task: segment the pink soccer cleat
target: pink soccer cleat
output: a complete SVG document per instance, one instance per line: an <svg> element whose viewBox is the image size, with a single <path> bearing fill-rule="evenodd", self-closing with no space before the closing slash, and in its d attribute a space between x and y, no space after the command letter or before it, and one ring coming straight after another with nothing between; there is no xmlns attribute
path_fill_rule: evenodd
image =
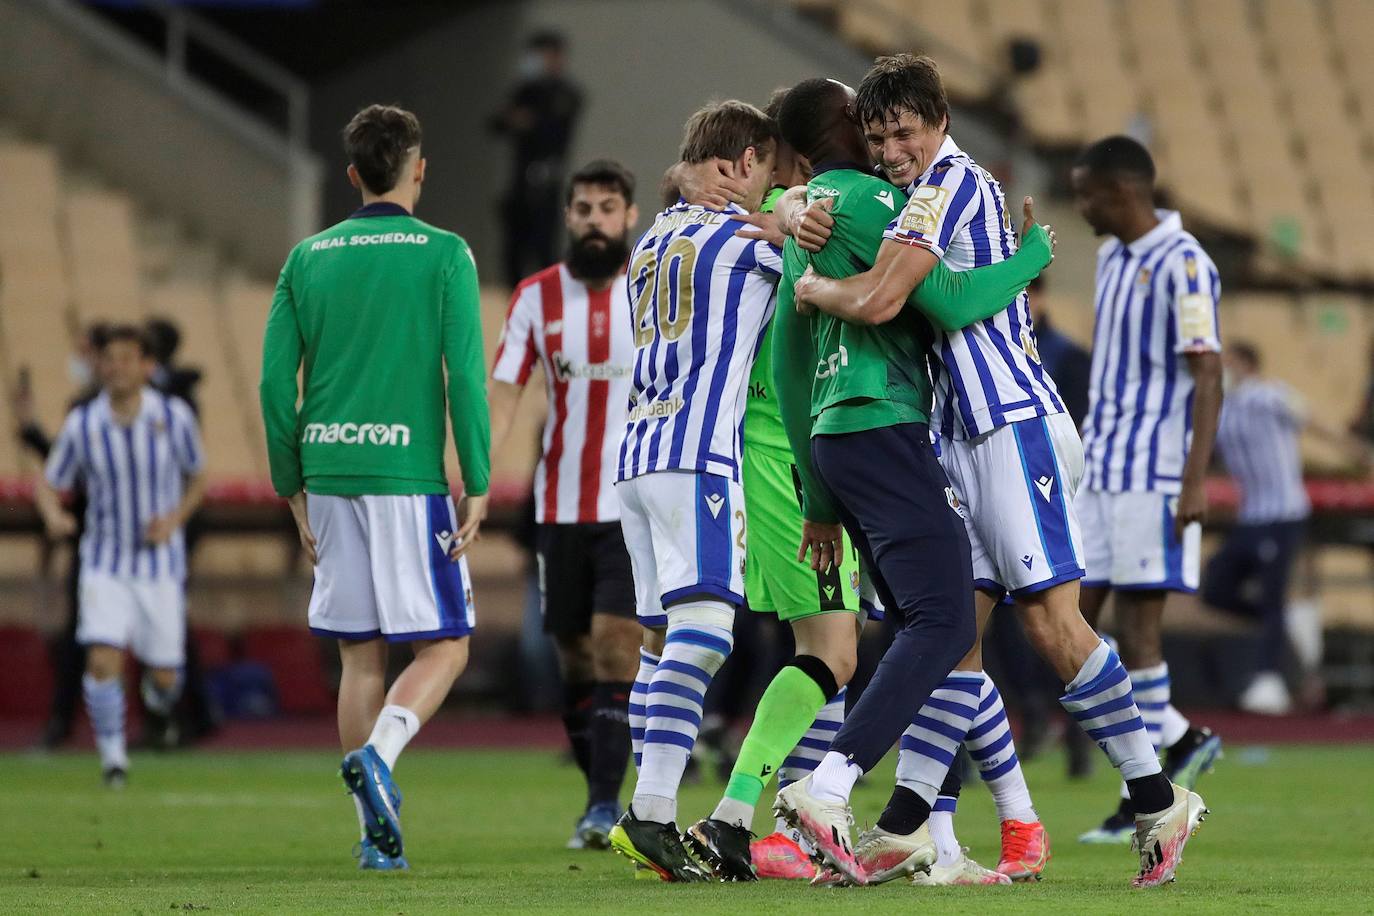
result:
<svg viewBox="0 0 1374 916"><path fill-rule="evenodd" d="M762 879L799 880L810 880L816 876L816 868L800 845L784 833L776 832L751 843L750 851L757 876Z"/></svg>
<svg viewBox="0 0 1374 916"><path fill-rule="evenodd" d="M1001 855L996 871L1009 877L1014 881L1039 880L1044 869L1051 857L1048 835L1040 821L1031 823L1008 819L1001 823Z"/></svg>

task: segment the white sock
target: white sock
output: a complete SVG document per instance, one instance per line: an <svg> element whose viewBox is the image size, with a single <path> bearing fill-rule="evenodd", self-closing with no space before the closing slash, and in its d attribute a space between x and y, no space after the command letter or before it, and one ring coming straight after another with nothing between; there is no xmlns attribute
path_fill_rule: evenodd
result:
<svg viewBox="0 0 1374 916"><path fill-rule="evenodd" d="M1182 739L1191 726L1190 721L1179 712L1170 702L1166 707L1161 720L1160 747L1167 750Z"/></svg>
<svg viewBox="0 0 1374 916"><path fill-rule="evenodd" d="M727 797L723 797L711 816L715 820L743 827L747 829L751 828L754 808L742 801Z"/></svg>
<svg viewBox="0 0 1374 916"><path fill-rule="evenodd" d="M675 823L677 806L675 798L641 793L637 793L632 797L631 810L635 818L663 824Z"/></svg>
<svg viewBox="0 0 1374 916"><path fill-rule="evenodd" d="M95 737L97 748L103 769L119 768L127 769L129 764L126 747L125 728L125 703L123 681L118 677L100 681L88 672L82 679L84 700Z"/></svg>
<svg viewBox="0 0 1374 916"><path fill-rule="evenodd" d="M830 750L824 757L811 776L810 794L820 800L834 803L847 804L854 785L862 773L861 768L842 754Z"/></svg>
<svg viewBox="0 0 1374 916"><path fill-rule="evenodd" d="M394 771L397 759L404 748L420 729L420 720L413 711L398 705L387 705L381 711L367 743L371 745L386 764L389 769Z"/></svg>
<svg viewBox="0 0 1374 916"><path fill-rule="evenodd" d="M929 828L938 852L937 866L949 866L955 864L963 853L956 836L953 824L955 798L940 796L929 817Z"/></svg>
<svg viewBox="0 0 1374 916"><path fill-rule="evenodd" d="M366 839L366 813L361 802L357 796L350 796L354 803L357 816L360 835L360 839Z"/></svg>

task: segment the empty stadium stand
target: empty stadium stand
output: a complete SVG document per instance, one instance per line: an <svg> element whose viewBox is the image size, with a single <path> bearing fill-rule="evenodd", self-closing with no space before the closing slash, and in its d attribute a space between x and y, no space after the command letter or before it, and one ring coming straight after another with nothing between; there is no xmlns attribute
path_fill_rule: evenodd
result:
<svg viewBox="0 0 1374 916"><path fill-rule="evenodd" d="M974 106L1009 90L1031 139L1046 147L1076 146L1099 137L1128 130L1146 136L1159 161L1162 181L1192 217L1224 229L1253 234L1281 267L1367 283L1374 275L1374 111L1374 67L1366 44L1374 29L1374 5L1362 0L1160 0L1148 4L1106 0L971 0L953 5L930 0L793 0L804 13L827 17L842 35L868 51L927 50L940 60L952 96ZM1009 79L1007 41L1028 38L1041 47L1041 67L1024 77Z"/></svg>

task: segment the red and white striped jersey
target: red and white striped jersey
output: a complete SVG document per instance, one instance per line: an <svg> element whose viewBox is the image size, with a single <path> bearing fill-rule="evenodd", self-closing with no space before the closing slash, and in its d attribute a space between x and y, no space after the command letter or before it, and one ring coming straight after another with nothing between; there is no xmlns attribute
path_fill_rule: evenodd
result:
<svg viewBox="0 0 1374 916"><path fill-rule="evenodd" d="M550 408L534 482L537 521L545 523L584 523L618 521L620 506L613 490L619 450L624 433L635 352L624 273L606 290L591 290L559 263L528 277L515 289L491 374L495 380L524 386L536 360L542 363Z"/></svg>

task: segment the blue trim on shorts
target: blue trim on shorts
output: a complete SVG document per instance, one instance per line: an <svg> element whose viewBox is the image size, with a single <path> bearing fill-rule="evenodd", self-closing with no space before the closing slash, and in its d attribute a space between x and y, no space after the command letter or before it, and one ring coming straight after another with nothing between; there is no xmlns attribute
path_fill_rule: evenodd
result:
<svg viewBox="0 0 1374 916"><path fill-rule="evenodd" d="M1169 578L1164 580L1151 583L1133 583L1121 585L1114 585L1109 586L1116 591L1147 591L1151 590L1177 592L1185 594L1196 594L1198 589L1184 583L1182 579Z"/></svg>
<svg viewBox="0 0 1374 916"><path fill-rule="evenodd" d="M1081 568L1074 550L1063 491L1063 482L1055 455L1054 447L1044 417L1039 417L1038 422L1020 421L1011 424L1035 521L1047 564L1056 575L1066 569ZM1039 489L1038 480L1046 477L1050 478L1050 493L1047 498Z"/></svg>
<svg viewBox="0 0 1374 916"><path fill-rule="evenodd" d="M431 583L438 613L440 626L435 632L459 629L468 630L461 561L454 562L437 539L443 534L453 536L456 530L449 512L448 497L440 494L427 494L426 499L428 526L427 537Z"/></svg>
<svg viewBox="0 0 1374 916"><path fill-rule="evenodd" d="M1080 585L1084 588L1112 588L1110 580L1087 579L1086 573Z"/></svg>
<svg viewBox="0 0 1374 916"><path fill-rule="evenodd" d="M1084 576L1084 571L1081 567L1057 575L1049 579L1011 591L1011 597L1019 597L1044 591L1061 584L1080 579Z"/></svg>
<svg viewBox="0 0 1374 916"><path fill-rule="evenodd" d="M383 633L378 629L356 632L338 631L318 627L310 626L309 631L316 636L352 641L365 641L381 637Z"/></svg>
<svg viewBox="0 0 1374 916"><path fill-rule="evenodd" d="M707 595L729 602L737 608L744 604L744 596L729 588L729 583L704 581L697 584L676 589L662 594L660 600L665 609L663 617L664 625L667 621L666 609L669 604L690 597L698 595ZM641 622L651 618L644 616L640 616Z"/></svg>
<svg viewBox="0 0 1374 916"><path fill-rule="evenodd" d="M432 640L450 638L460 638L469 636L473 629L465 624L428 631L424 631L384 634L385 640L389 643L397 643L424 640Z"/></svg>
<svg viewBox="0 0 1374 916"><path fill-rule="evenodd" d="M1169 511L1170 500L1176 497L1166 496L1161 501L1162 513L1162 523L1161 534L1164 550L1165 582L1183 582L1183 547L1181 539L1174 537L1174 514Z"/></svg>
<svg viewBox="0 0 1374 916"><path fill-rule="evenodd" d="M695 478L696 516L696 551L698 581L730 584L732 576L731 562L733 551L730 528L732 513L728 479L714 474L696 473ZM708 500L713 497L720 499L717 511L713 514L710 509Z"/></svg>
<svg viewBox="0 0 1374 916"><path fill-rule="evenodd" d="M666 613L662 614L650 615L637 615L637 621L641 626L652 629L659 629L666 628L668 624L668 618Z"/></svg>

